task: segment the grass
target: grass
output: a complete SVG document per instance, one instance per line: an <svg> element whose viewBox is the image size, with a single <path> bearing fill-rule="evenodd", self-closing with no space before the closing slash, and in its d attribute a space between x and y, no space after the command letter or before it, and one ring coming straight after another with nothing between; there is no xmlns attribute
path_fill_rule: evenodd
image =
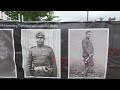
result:
<svg viewBox="0 0 120 90"><path fill-rule="evenodd" d="M84 64L81 64L77 62L75 62L70 65L70 70L69 77L83 77L81 73L83 70L84 72L85 67ZM95 73L90 74L92 73L88 73L88 77L98 77L103 78L104 76L104 72L105 70L103 69L105 68L100 65L96 63L94 67L93 68L95 72Z"/></svg>

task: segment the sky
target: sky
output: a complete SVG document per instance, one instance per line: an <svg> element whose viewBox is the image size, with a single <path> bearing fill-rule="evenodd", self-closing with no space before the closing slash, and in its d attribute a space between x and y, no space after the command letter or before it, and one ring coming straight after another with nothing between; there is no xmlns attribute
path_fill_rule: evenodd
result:
<svg viewBox="0 0 120 90"><path fill-rule="evenodd" d="M61 21L86 21L87 19L87 12L85 11L54 11L54 15L57 16L59 16L59 18ZM108 20L109 17L113 17L112 18L116 17L116 21L120 21L120 11L89 11L89 21L94 21L97 20L98 22L100 17L104 18L104 21ZM54 19L54 21L58 20L58 19Z"/></svg>

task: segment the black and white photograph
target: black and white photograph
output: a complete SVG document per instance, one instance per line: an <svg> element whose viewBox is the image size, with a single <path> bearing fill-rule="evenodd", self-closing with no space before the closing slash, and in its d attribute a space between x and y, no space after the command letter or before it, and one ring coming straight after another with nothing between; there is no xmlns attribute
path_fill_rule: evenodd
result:
<svg viewBox="0 0 120 90"><path fill-rule="evenodd" d="M108 57L109 39L109 28L89 28L85 29L69 29L69 34L68 55L68 78L75 79L104 79L106 78L107 66Z"/></svg>
<svg viewBox="0 0 120 90"><path fill-rule="evenodd" d="M21 29L21 41L22 49L23 65L25 78L60 78L61 76L61 58L61 33L60 29Z"/></svg>
<svg viewBox="0 0 120 90"><path fill-rule="evenodd" d="M17 78L17 73L15 61L15 57L14 42L13 33L13 29L0 29L0 78Z"/></svg>

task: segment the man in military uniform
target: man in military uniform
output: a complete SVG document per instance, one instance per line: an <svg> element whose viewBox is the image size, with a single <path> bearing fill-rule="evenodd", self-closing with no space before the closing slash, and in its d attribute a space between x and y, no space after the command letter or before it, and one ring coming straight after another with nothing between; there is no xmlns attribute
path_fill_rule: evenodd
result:
<svg viewBox="0 0 120 90"><path fill-rule="evenodd" d="M86 38L82 40L82 41L83 55L82 55L84 59L85 67L85 68L84 72L81 72L85 75L83 76L87 76L87 74L94 65L93 58L94 53L94 49L93 45L91 41L91 31L86 31ZM93 70L91 70L91 73L95 71Z"/></svg>
<svg viewBox="0 0 120 90"><path fill-rule="evenodd" d="M39 31L36 35L37 46L31 47L29 51L28 60L28 69L31 75L34 76L49 77L57 77L57 69L55 56L52 48L46 45L44 45L45 36L44 33L40 32Z"/></svg>

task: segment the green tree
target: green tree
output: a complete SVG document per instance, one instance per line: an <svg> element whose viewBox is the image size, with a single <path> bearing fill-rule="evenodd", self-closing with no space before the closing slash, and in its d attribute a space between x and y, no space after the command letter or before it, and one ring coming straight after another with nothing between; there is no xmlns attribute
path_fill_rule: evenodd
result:
<svg viewBox="0 0 120 90"><path fill-rule="evenodd" d="M54 16L54 12L52 11L4 11L7 16L8 14L9 18L10 16L12 20L17 20L18 18L18 14L20 14L24 16L24 21L51 21L55 18L58 18L58 16Z"/></svg>

